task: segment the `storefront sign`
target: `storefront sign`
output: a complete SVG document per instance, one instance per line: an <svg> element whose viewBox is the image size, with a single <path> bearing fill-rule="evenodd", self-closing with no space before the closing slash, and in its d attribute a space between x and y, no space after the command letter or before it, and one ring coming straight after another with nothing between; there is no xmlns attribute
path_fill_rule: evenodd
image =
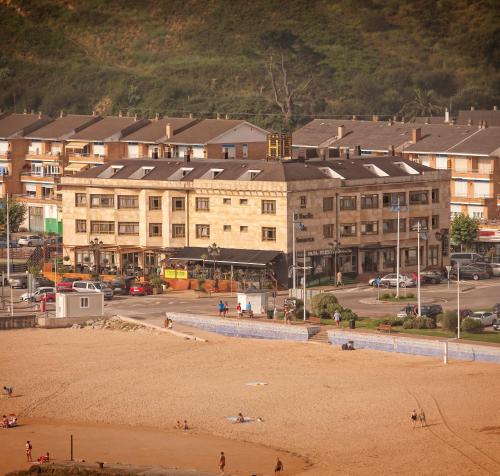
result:
<svg viewBox="0 0 500 476"><path fill-rule="evenodd" d="M296 241L297 243L312 242L314 241L314 237L308 237L306 238L297 238Z"/></svg>
<svg viewBox="0 0 500 476"><path fill-rule="evenodd" d="M333 256L334 252L332 249L325 249L323 250L316 250L306 251L306 256ZM338 255L345 254L352 254L352 249L348 248L342 248L337 250L336 254Z"/></svg>
<svg viewBox="0 0 500 476"><path fill-rule="evenodd" d="M187 270L175 269L166 269L165 268L164 273L165 278L170 279L188 279L188 274Z"/></svg>

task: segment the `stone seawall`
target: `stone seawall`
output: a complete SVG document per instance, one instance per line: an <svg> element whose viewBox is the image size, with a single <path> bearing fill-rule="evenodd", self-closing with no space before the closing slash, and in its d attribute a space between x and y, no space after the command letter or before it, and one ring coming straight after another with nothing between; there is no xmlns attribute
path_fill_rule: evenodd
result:
<svg viewBox="0 0 500 476"><path fill-rule="evenodd" d="M445 348L445 342L448 346L448 359L464 360L469 361L484 361L500 363L500 347L495 347L473 343L456 342L455 340L438 340L418 339L405 336L381 335L369 333L353 332L341 330L328 330L328 341L332 344L341 345L349 341L353 341L355 348L361 348L377 350L388 352L393 352L435 357L440 358L444 358Z"/></svg>
<svg viewBox="0 0 500 476"><path fill-rule="evenodd" d="M290 325L279 324L271 322L226 319L183 313L168 312L166 314L173 322L198 328L207 331L228 336L247 338L269 339L282 340L305 341L320 331L320 326L314 326Z"/></svg>
<svg viewBox="0 0 500 476"><path fill-rule="evenodd" d="M27 328L35 327L36 323L36 318L35 314L14 314L13 316L8 315L0 316L0 330Z"/></svg>

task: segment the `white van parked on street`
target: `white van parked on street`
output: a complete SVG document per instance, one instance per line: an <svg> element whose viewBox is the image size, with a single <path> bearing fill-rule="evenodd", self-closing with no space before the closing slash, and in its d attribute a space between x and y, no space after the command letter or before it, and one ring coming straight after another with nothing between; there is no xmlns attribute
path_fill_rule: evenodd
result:
<svg viewBox="0 0 500 476"><path fill-rule="evenodd" d="M73 282L72 287L74 291L81 292L100 292L104 294L105 299L113 299L113 290L101 282L87 281L81 281L77 281Z"/></svg>

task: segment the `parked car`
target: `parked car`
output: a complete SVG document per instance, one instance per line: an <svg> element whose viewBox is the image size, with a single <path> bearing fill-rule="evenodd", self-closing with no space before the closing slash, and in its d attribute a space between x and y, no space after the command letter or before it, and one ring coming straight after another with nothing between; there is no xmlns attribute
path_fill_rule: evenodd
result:
<svg viewBox="0 0 500 476"><path fill-rule="evenodd" d="M19 299L21 301L32 301L37 302L41 301L43 297L43 300L50 301L55 301L56 288L52 287L42 287L38 289L33 293L29 293L27 292L22 294ZM45 297L42 296L49 294Z"/></svg>
<svg viewBox="0 0 500 476"><path fill-rule="evenodd" d="M150 284L148 283L134 283L130 285L129 293L132 295L139 295L143 296L153 294L153 290Z"/></svg>
<svg viewBox="0 0 500 476"><path fill-rule="evenodd" d="M461 309L460 312L460 317L463 318L469 317L469 316L473 314L473 311L469 309ZM456 310L455 311L456 313Z"/></svg>
<svg viewBox="0 0 500 476"><path fill-rule="evenodd" d="M485 271L481 269L471 265L466 265L464 266L460 266L460 279L474 279L472 280L487 279L491 276ZM450 278L457 280L457 268L453 268L450 272Z"/></svg>
<svg viewBox="0 0 500 476"><path fill-rule="evenodd" d="M57 291L61 291L65 289L72 289L72 287L73 283L80 280L80 278L64 277L61 281L56 284Z"/></svg>
<svg viewBox="0 0 500 476"><path fill-rule="evenodd" d="M54 281L51 280L43 276L40 277L35 279L34 282L34 286L35 288L44 287L54 287L55 285Z"/></svg>
<svg viewBox="0 0 500 476"><path fill-rule="evenodd" d="M46 238L45 241L46 244L62 244L63 242L63 237L61 236L53 236Z"/></svg>
<svg viewBox="0 0 500 476"><path fill-rule="evenodd" d="M105 299L113 299L113 290L109 287L107 287L104 283L100 282L86 281L81 280L73 282L72 287L74 291L81 292L102 292Z"/></svg>
<svg viewBox="0 0 500 476"><path fill-rule="evenodd" d="M424 284L438 284L442 282L443 278L443 277L442 273L438 270L424 270L420 272L421 279L421 283Z"/></svg>
<svg viewBox="0 0 500 476"><path fill-rule="evenodd" d="M9 284L14 288L26 289L28 284L28 280L26 276L21 276L17 277L14 277L10 278L10 280Z"/></svg>
<svg viewBox="0 0 500 476"><path fill-rule="evenodd" d="M0 248L6 248L7 246L7 241L6 236L1 236L0 239ZM10 247L13 248L17 247L17 240L16 240L12 238L10 240Z"/></svg>
<svg viewBox="0 0 500 476"><path fill-rule="evenodd" d="M125 295L129 294L130 286L134 281L135 278L117 278L110 281L110 286L113 290L114 295Z"/></svg>
<svg viewBox="0 0 500 476"><path fill-rule="evenodd" d="M473 266L478 268L486 272L487 272L490 277L493 276L493 269L491 264L490 263L480 262L474 262Z"/></svg>
<svg viewBox="0 0 500 476"><path fill-rule="evenodd" d="M486 311L483 311L479 312L475 312L473 313L469 316L468 317L473 319L478 320L482 323L483 326L489 326L497 323L498 322L496 314Z"/></svg>
<svg viewBox="0 0 500 476"><path fill-rule="evenodd" d="M458 264L461 266L471 264L477 262L484 262L483 256L477 253L469 253L471 252L464 253L460 252L458 253L451 253L450 256L451 265L454 266Z"/></svg>
<svg viewBox="0 0 500 476"><path fill-rule="evenodd" d="M19 236L18 242L17 242L19 246L39 246L43 244L43 239L38 235L24 235L20 237Z"/></svg>
<svg viewBox="0 0 500 476"><path fill-rule="evenodd" d="M408 304L400 310L397 314L397 317L401 319L412 318L416 316L416 310L417 306L414 304Z"/></svg>
<svg viewBox="0 0 500 476"><path fill-rule="evenodd" d="M396 287L397 283L397 273L391 273L381 278L380 287ZM403 274L399 274L399 286L404 288L405 287L415 286L417 284L411 278ZM376 278L374 278L369 281L369 285L376 286Z"/></svg>
<svg viewBox="0 0 500 476"><path fill-rule="evenodd" d="M497 320L497 322L493 324L493 330L498 331L500 331L500 321Z"/></svg>
<svg viewBox="0 0 500 476"><path fill-rule="evenodd" d="M435 319L438 315L443 313L443 309L441 305L437 304L426 305L424 304L422 305L421 306L421 316L425 317L429 317Z"/></svg>

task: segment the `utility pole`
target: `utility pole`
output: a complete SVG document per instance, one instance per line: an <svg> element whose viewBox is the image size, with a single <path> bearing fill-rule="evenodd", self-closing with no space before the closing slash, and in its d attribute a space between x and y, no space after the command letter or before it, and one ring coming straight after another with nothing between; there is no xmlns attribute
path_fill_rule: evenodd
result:
<svg viewBox="0 0 500 476"><path fill-rule="evenodd" d="M399 298L399 287L400 265L400 197L398 194L397 205L397 242L396 265L396 272L397 276L396 281L396 298Z"/></svg>
<svg viewBox="0 0 500 476"><path fill-rule="evenodd" d="M421 298L420 275L420 235L421 225L420 220L417 224L417 289L418 315L420 318L421 314Z"/></svg>
<svg viewBox="0 0 500 476"><path fill-rule="evenodd" d="M7 192L6 203L6 208L7 206L6 214L6 232L7 244L6 242L7 250L7 278L10 283L10 228L10 221L9 200L9 195Z"/></svg>
<svg viewBox="0 0 500 476"><path fill-rule="evenodd" d="M295 226L295 216L296 214L294 210L293 212L292 223L292 260L293 269L292 267L292 285L295 292L296 286L296 247Z"/></svg>
<svg viewBox="0 0 500 476"><path fill-rule="evenodd" d="M457 339L460 339L460 265L458 261L457 262Z"/></svg>
<svg viewBox="0 0 500 476"><path fill-rule="evenodd" d="M303 257L303 292L304 294L303 299L303 320L306 321L306 298L307 300L306 293L306 252L304 248Z"/></svg>

